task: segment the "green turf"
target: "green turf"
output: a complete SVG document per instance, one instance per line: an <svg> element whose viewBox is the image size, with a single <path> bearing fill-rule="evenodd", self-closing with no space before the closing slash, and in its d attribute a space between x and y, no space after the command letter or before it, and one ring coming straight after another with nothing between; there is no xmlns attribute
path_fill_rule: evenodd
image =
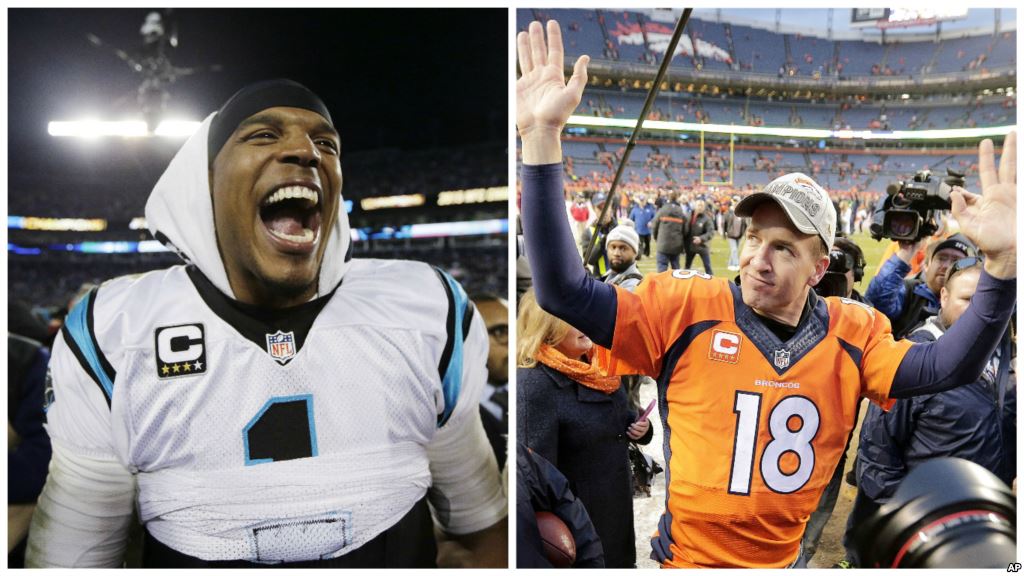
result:
<svg viewBox="0 0 1024 576"><path fill-rule="evenodd" d="M879 260L889 241L886 240L879 242L872 239L868 233L851 235L852 240L858 244L865 254L866 266L863 280L855 288L862 294L866 291L868 284L877 271ZM722 236L716 235L710 243L712 268L715 276L733 279L739 272L727 271L727 264L729 253L728 243ZM651 256L640 261L638 266L643 274L650 274L656 272L655 254L656 250L656 244L652 239ZM698 256L694 261L692 267L703 270L701 261ZM680 255L680 266L685 265L685 255Z"/></svg>

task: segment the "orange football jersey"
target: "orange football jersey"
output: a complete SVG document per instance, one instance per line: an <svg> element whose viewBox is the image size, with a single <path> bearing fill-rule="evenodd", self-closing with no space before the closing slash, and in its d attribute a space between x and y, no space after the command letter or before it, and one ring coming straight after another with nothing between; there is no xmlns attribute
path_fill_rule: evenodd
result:
<svg viewBox="0 0 1024 576"><path fill-rule="evenodd" d="M648 276L634 294L618 288L615 330L611 350L598 349L598 363L611 374L646 374L658 379L659 406L664 428L667 490L666 508L651 544L663 566L784 567L795 561L806 523L831 478L854 425L859 398L863 395L887 407L889 390L898 366L912 343L892 339L888 318L861 303L839 298L820 299L790 340L782 343L742 301L739 286L689 269Z"/></svg>

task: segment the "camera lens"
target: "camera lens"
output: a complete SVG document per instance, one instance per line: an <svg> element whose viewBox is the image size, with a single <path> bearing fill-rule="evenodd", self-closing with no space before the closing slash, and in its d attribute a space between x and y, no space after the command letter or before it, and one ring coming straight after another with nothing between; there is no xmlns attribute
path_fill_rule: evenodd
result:
<svg viewBox="0 0 1024 576"><path fill-rule="evenodd" d="M857 529L855 536L858 552L865 567L908 568L1002 568L1016 561L1015 498L1007 486L986 469L972 462L955 458L940 458L920 464L905 478L891 500Z"/></svg>
<svg viewBox="0 0 1024 576"><path fill-rule="evenodd" d="M915 240L921 219L920 214L914 211L898 210L891 210L885 214L885 228L888 232L887 236L893 239L900 240Z"/></svg>
<svg viewBox="0 0 1024 576"><path fill-rule="evenodd" d="M826 273L814 288L815 292L822 297L836 296L843 297L847 296L848 286L847 279L845 273L826 272Z"/></svg>

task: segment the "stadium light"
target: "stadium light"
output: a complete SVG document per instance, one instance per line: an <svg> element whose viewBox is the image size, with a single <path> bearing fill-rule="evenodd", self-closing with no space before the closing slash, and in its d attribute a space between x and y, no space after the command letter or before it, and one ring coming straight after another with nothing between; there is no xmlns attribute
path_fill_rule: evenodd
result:
<svg viewBox="0 0 1024 576"><path fill-rule="evenodd" d="M108 136L133 137L143 137L148 135L148 129L145 121L110 121L84 120L82 121L51 121L48 125L48 132L51 136L60 137L74 137L92 139Z"/></svg>
<svg viewBox="0 0 1024 576"><path fill-rule="evenodd" d="M880 139L903 140L907 139L926 140L936 140L966 138L982 138L996 136L1005 136L1017 127L1009 125L996 127L935 130L905 131L895 131L888 133L872 134L868 131L869 136L864 139Z"/></svg>
<svg viewBox="0 0 1024 576"><path fill-rule="evenodd" d="M174 137L190 137L199 127L202 122L194 121L168 120L163 120L154 132L155 136Z"/></svg>
<svg viewBox="0 0 1024 576"><path fill-rule="evenodd" d="M165 120L160 123L154 132L150 133L146 122L141 120L115 121L90 120L76 121L52 121L48 123L48 133L55 137L71 137L89 139L97 139L103 137L139 138L144 137L157 136L177 138L188 137L197 130L201 123L196 121L172 120Z"/></svg>
<svg viewBox="0 0 1024 576"><path fill-rule="evenodd" d="M1014 129L1013 125L979 128L882 132L873 132L869 130L846 130L804 129L773 127L762 127L645 120L642 128L650 131L697 132L728 134L774 136L808 139L832 138L837 139L892 140L912 139L917 140L934 140L1004 136ZM566 125L598 127L633 128L638 120L623 118L608 118L572 115Z"/></svg>

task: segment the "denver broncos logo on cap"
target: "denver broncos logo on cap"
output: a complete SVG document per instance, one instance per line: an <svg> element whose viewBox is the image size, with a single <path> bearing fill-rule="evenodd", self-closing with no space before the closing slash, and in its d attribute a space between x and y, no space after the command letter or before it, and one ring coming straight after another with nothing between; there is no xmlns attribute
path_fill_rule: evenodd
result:
<svg viewBox="0 0 1024 576"><path fill-rule="evenodd" d="M801 184L816 189L820 188L819 185L808 177L802 175L798 175L793 181L794 184Z"/></svg>

